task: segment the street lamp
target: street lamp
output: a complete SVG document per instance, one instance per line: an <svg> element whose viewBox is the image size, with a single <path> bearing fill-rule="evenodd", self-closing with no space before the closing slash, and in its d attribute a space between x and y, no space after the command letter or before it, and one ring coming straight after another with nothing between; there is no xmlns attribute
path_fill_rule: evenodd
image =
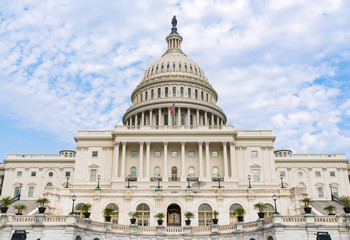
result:
<svg viewBox="0 0 350 240"><path fill-rule="evenodd" d="M273 197L275 208L275 212L272 214L279 214L277 211L277 204L276 206L277 197L275 193L273 196Z"/></svg>
<svg viewBox="0 0 350 240"><path fill-rule="evenodd" d="M252 188L251 185L251 175L248 175L249 184L248 188Z"/></svg>
<svg viewBox="0 0 350 240"><path fill-rule="evenodd" d="M72 210L70 214L73 215L74 215L74 204L76 199L76 195L74 195L71 197L72 201Z"/></svg>
<svg viewBox="0 0 350 240"><path fill-rule="evenodd" d="M68 179L69 181L70 176L66 176L67 181L66 186L65 188L69 188L68 183Z"/></svg>
<svg viewBox="0 0 350 240"><path fill-rule="evenodd" d="M332 183L329 184L329 185L331 193L331 200L334 201L333 193L332 188Z"/></svg>
<svg viewBox="0 0 350 240"><path fill-rule="evenodd" d="M221 183L221 177L222 176L218 175L218 180L219 184L218 188L221 188L220 181Z"/></svg>
<svg viewBox="0 0 350 240"><path fill-rule="evenodd" d="M161 178L158 174L157 178L158 184L157 188L159 189L160 187L160 180Z"/></svg>
<svg viewBox="0 0 350 240"><path fill-rule="evenodd" d="M283 175L281 173L280 177L281 181L281 188L285 188L283 184Z"/></svg>
<svg viewBox="0 0 350 240"><path fill-rule="evenodd" d="M189 175L188 174L187 179L188 184L187 188L191 188L190 184L191 176Z"/></svg>
<svg viewBox="0 0 350 240"><path fill-rule="evenodd" d="M131 176L129 174L127 178L128 183L127 188L130 188L130 184Z"/></svg>
<svg viewBox="0 0 350 240"><path fill-rule="evenodd" d="M100 183L101 175L99 175L97 176L98 182L98 184L96 188L94 189L97 190L101 190L100 187Z"/></svg>
<svg viewBox="0 0 350 240"><path fill-rule="evenodd" d="M21 194L22 189L23 185L21 182L19 186L20 187L18 196L18 200L20 200Z"/></svg>

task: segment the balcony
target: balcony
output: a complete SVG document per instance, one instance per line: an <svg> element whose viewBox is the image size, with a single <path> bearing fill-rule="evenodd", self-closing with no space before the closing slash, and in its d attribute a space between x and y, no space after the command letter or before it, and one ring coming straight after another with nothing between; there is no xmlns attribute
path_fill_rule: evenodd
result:
<svg viewBox="0 0 350 240"><path fill-rule="evenodd" d="M137 177L135 176L130 176L130 178L126 177L125 180L126 181L137 181Z"/></svg>

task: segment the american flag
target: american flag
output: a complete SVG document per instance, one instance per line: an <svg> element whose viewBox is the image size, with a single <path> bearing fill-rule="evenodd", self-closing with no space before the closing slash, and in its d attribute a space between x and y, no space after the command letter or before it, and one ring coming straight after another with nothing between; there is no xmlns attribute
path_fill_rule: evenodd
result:
<svg viewBox="0 0 350 240"><path fill-rule="evenodd" d="M173 103L169 110L171 110L169 111L173 114L171 115L175 115L175 103Z"/></svg>

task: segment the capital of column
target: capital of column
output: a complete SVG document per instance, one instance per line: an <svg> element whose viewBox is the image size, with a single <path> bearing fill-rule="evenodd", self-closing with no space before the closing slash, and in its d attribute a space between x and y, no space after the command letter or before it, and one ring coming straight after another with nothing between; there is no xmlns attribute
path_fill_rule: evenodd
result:
<svg viewBox="0 0 350 240"><path fill-rule="evenodd" d="M181 146L184 146L186 142L185 141L181 141Z"/></svg>
<svg viewBox="0 0 350 240"><path fill-rule="evenodd" d="M126 141L122 141L122 145L125 146L127 145L127 142Z"/></svg>
<svg viewBox="0 0 350 240"><path fill-rule="evenodd" d="M235 142L234 141L230 141L229 143L231 147L234 147L235 146Z"/></svg>
<svg viewBox="0 0 350 240"><path fill-rule="evenodd" d="M209 141L205 141L205 145L208 146L209 146L210 142Z"/></svg>
<svg viewBox="0 0 350 240"><path fill-rule="evenodd" d="M139 143L141 147L142 146L144 145L144 141L140 141Z"/></svg>
<svg viewBox="0 0 350 240"><path fill-rule="evenodd" d="M166 146L168 145L168 141L163 141L163 145Z"/></svg>
<svg viewBox="0 0 350 240"><path fill-rule="evenodd" d="M222 143L223 147L226 147L227 145L227 141L223 141Z"/></svg>
<svg viewBox="0 0 350 240"><path fill-rule="evenodd" d="M203 145L203 141L198 141L198 145L201 146Z"/></svg>
<svg viewBox="0 0 350 240"><path fill-rule="evenodd" d="M148 147L152 144L151 143L150 141L146 141L147 148Z"/></svg>

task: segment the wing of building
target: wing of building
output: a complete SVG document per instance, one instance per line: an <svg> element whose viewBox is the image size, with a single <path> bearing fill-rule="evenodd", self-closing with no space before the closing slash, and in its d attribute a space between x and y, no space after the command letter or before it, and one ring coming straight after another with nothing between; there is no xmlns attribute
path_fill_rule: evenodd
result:
<svg viewBox="0 0 350 240"><path fill-rule="evenodd" d="M350 196L348 161L344 154L293 154L288 150L273 150L275 137L270 130L236 130L232 125L226 125L227 119L223 110L217 104L218 94L209 82L203 69L181 50L183 38L178 32L175 18L170 34L166 37L167 51L147 68L141 81L131 95L132 106L124 113L122 126L116 126L114 130L98 131L78 131L76 138L76 151L64 150L56 155L9 154L4 164L0 166L0 175L3 175L1 196L14 198L14 202L0 220L0 239L10 239L15 230L26 230L31 239L59 236L59 239L211 239L314 239L318 231L327 232L336 239L349 239L350 215L344 215L339 196ZM39 214L35 201L43 196L49 200L45 215ZM13 204L27 204L22 216L14 215ZM311 214L304 215L304 204L300 199L311 198ZM105 221L104 210L107 206L113 209L111 223ZM335 215L329 216L323 208L329 205L336 205ZM164 213L164 227L157 226L156 213ZM83 219L83 210L87 203L91 204L90 218ZM192 225L186 226L186 212L193 212ZM138 212L136 225L130 223L130 212ZM256 203L262 203L262 218L258 219ZM245 209L244 222L240 222L238 207ZM217 218L219 223L213 224L213 218Z"/></svg>

